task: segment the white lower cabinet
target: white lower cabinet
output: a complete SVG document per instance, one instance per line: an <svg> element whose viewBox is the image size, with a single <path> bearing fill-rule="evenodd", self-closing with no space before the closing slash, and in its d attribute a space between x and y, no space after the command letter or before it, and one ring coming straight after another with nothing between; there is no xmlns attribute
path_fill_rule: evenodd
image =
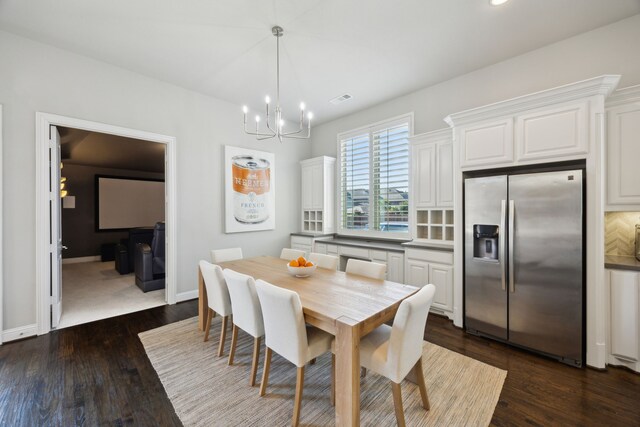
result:
<svg viewBox="0 0 640 427"><path fill-rule="evenodd" d="M453 311L453 267L445 265L431 263L429 266L429 283L435 285L436 290L432 304L433 307L441 309L444 311Z"/></svg>
<svg viewBox="0 0 640 427"><path fill-rule="evenodd" d="M325 243L315 242L314 248L314 252L322 254L327 254L327 246Z"/></svg>
<svg viewBox="0 0 640 427"><path fill-rule="evenodd" d="M290 241L290 248L293 249L300 250L305 252L305 256L308 256L313 250L314 239L312 237L300 236L291 236Z"/></svg>
<svg viewBox="0 0 640 427"><path fill-rule="evenodd" d="M410 285L422 287L430 283L436 287L436 291L432 305L431 310L439 314L443 314L452 319L453 315L453 253L449 252L417 249L407 249L405 252L405 283Z"/></svg>
<svg viewBox="0 0 640 427"><path fill-rule="evenodd" d="M607 270L610 302L609 306L610 314L610 333L608 363L614 365L623 365L640 373L640 272L619 270Z"/></svg>

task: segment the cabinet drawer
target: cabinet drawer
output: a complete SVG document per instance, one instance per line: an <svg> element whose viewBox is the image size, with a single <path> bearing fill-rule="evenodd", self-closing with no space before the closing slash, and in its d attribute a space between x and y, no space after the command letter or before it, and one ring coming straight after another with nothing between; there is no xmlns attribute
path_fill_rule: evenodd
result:
<svg viewBox="0 0 640 427"><path fill-rule="evenodd" d="M340 249L340 255L341 255L360 258L366 259L370 259L369 250L367 249L352 247L345 246L341 246Z"/></svg>
<svg viewBox="0 0 640 427"><path fill-rule="evenodd" d="M430 250L414 249L409 248L405 251L405 255L407 259L413 259L426 261L449 265L453 265L453 253L445 251Z"/></svg>
<svg viewBox="0 0 640 427"><path fill-rule="evenodd" d="M335 245L327 244L326 246L327 254L336 255L338 255L338 247Z"/></svg>
<svg viewBox="0 0 640 427"><path fill-rule="evenodd" d="M297 236L291 236L291 246L298 245L304 245L311 246L313 243L313 238L311 237Z"/></svg>

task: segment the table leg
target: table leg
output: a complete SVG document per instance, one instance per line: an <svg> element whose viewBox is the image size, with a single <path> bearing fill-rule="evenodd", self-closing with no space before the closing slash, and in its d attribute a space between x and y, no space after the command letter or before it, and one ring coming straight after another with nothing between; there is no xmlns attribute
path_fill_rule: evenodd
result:
<svg viewBox="0 0 640 427"><path fill-rule="evenodd" d="M198 328L200 331L204 331L206 326L206 322L208 309L208 303L205 285L204 284L204 280L200 269L198 266L198 296L199 294L198 303Z"/></svg>
<svg viewBox="0 0 640 427"><path fill-rule="evenodd" d="M340 317L336 323L336 408L336 427L360 426L360 357L359 348L360 338L358 322L348 317Z"/></svg>

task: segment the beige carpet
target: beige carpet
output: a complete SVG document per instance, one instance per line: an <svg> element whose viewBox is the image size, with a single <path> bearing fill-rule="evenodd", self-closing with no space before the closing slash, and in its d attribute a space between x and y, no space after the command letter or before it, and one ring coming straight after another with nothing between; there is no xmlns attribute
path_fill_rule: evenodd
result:
<svg viewBox="0 0 640 427"><path fill-rule="evenodd" d="M240 331L234 367L227 366L227 357L217 358L216 353L219 336L219 318L214 319L210 341L202 342L203 334L197 330L196 317L139 334L149 358L162 382L178 416L185 426L290 426L296 373L295 367L274 353L267 395L260 399L257 388L248 386L252 344L252 338ZM500 394L507 372L425 341L423 358L426 382L432 408L428 413L421 407L418 387L406 381L401 385L407 426L448 425L485 426L489 424ZM326 426L335 425L334 410L330 403L330 355L324 354L315 365L307 366L301 416L301 425ZM361 383L361 426L395 426L395 419L391 388L388 380L370 372ZM261 375L264 352L263 344L258 379ZM228 353L230 339L227 333L226 357Z"/></svg>
<svg viewBox="0 0 640 427"><path fill-rule="evenodd" d="M134 273L120 275L115 269L115 262L110 262L91 262L68 264L62 264L62 314L58 329L59 329L156 307L165 304L165 289L145 293L136 286Z"/></svg>

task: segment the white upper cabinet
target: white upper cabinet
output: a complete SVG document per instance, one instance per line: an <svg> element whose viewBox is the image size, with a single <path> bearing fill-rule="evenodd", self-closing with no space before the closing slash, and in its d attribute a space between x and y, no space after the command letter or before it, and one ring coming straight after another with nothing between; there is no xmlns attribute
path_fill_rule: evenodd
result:
<svg viewBox="0 0 640 427"><path fill-rule="evenodd" d="M436 205L439 207L444 207L453 206L453 145L451 141L447 140L437 144L436 149L437 153L436 160L436 168L437 172L436 185L437 185L436 192Z"/></svg>
<svg viewBox="0 0 640 427"><path fill-rule="evenodd" d="M597 112L602 110L602 101L613 91L621 76L606 75L503 101L453 114L444 119L454 130L454 139L459 152L456 161L462 171L577 160L588 158L592 146L597 152L600 125L602 118Z"/></svg>
<svg viewBox="0 0 640 427"><path fill-rule="evenodd" d="M435 176L436 166L435 168L436 148L434 144L420 144L412 147L412 161L413 165L412 172L414 174L413 181L413 190L414 202L416 207L431 207L436 205L436 189Z"/></svg>
<svg viewBox="0 0 640 427"><path fill-rule="evenodd" d="M640 210L640 85L616 91L607 103L607 202L609 210Z"/></svg>
<svg viewBox="0 0 640 427"><path fill-rule="evenodd" d="M312 209L313 204L312 199L312 193L307 186L311 186L312 181L312 172L311 168L306 168L302 167L301 174L301 189L302 209L307 210Z"/></svg>
<svg viewBox="0 0 640 427"><path fill-rule="evenodd" d="M588 102L581 102L542 110L516 116L515 140L517 148L517 161L524 161L542 159L551 159L559 157L584 154L588 153L587 125L588 121Z"/></svg>
<svg viewBox="0 0 640 427"><path fill-rule="evenodd" d="M314 158L301 161L301 184L302 218L302 231L318 234L329 234L335 232L335 158L323 156Z"/></svg>
<svg viewBox="0 0 640 427"><path fill-rule="evenodd" d="M512 163L514 161L513 144L513 118L509 118L496 121L462 127L459 132L460 144L460 164L463 168L472 166L495 165Z"/></svg>
<svg viewBox="0 0 640 427"><path fill-rule="evenodd" d="M411 191L411 199L415 208L443 207L452 206L453 202L453 156L452 133L450 129L445 129L413 136L411 140L411 171L410 175Z"/></svg>

